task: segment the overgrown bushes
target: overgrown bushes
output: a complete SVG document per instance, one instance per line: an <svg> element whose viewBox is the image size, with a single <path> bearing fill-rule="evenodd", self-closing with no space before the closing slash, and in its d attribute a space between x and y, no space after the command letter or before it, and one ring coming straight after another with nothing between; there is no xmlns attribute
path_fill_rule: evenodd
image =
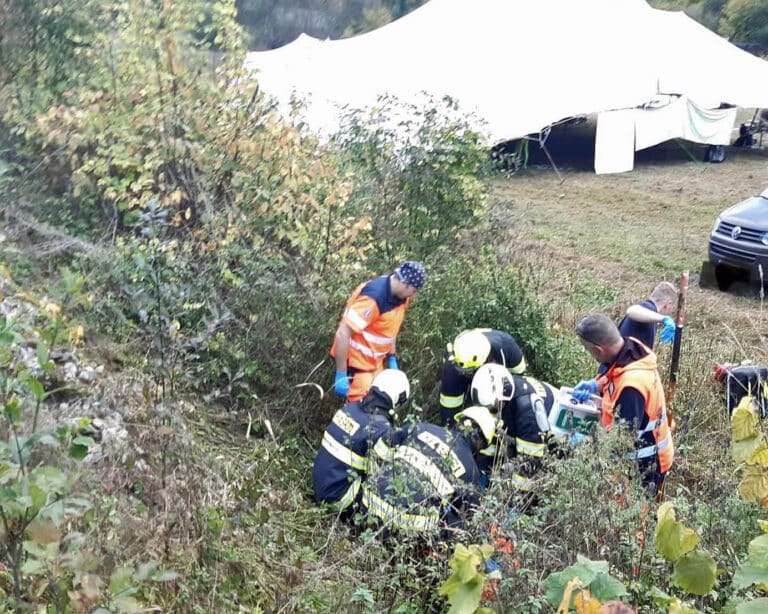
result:
<svg viewBox="0 0 768 614"><path fill-rule="evenodd" d="M24 213L64 224L67 230L101 245L77 261L93 300L84 326L88 340L97 332L122 342L121 351L155 380L144 392L158 422L147 419L149 473L119 504L120 490L98 502L97 520L135 507L137 523L167 504L157 527L169 565L179 564L179 582L146 590L147 601L211 611L248 607L289 610L418 612L437 604L436 588L447 575L446 557L426 559L404 546L392 552L366 537L354 536L311 501L308 472L321 427L340 401L331 394L320 400L315 385L330 390L332 369L327 354L346 297L357 284L411 257L425 261L429 280L409 311L399 344L401 364L412 380L414 416L437 418L437 385L445 343L465 328L483 326L507 330L521 342L531 373L558 386L582 379L595 368L568 328L559 328L537 296L535 273L520 268L518 253L498 250L499 233L510 230L486 215L486 160L483 139L468 129L451 101L433 101L422 111L385 99L373 115L352 111L342 133L324 143L276 117L254 84L237 71L238 34L229 3L196 2L114 4L93 0L60 22L38 22L17 1L5 18L19 19L23 31L54 31L33 50L44 70L47 45L57 46L62 32L68 37L60 58L50 58L51 70L66 63L64 76L46 73L36 80L14 58L16 74L2 73L3 122L16 136L4 145L0 188L39 193ZM655 519L627 478L633 470L615 462L621 442L610 440L578 447L571 455L554 459L537 508L518 520L509 517L509 485L501 474L486 497L483 520L513 526L519 540L516 562L497 588L503 603L520 611L546 611L543 577L569 567L581 555L606 562L640 607L653 609L652 585L683 598L669 580L670 565L652 553L646 541ZM730 494L735 481L725 470L723 416L705 382L707 350L686 340L687 362L678 392L679 456L669 487L681 522L696 529L719 565L727 569L733 556L743 558L760 512ZM226 503L195 506L197 491L180 476L177 497L168 496L166 475L188 471L196 460L187 448L168 444L176 435L161 408L184 392L219 418L223 409L235 409L237 445L213 439L211 422L198 425L211 454L225 458L233 485ZM613 303L611 292L591 279L577 285L581 303ZM722 607L732 592L724 582L713 597L696 597L701 609ZM114 558L134 556L106 538L100 544ZM28 399L40 391L31 380L14 378ZM104 29L91 29L83 16L99 9ZM490 540L484 524L466 535L478 543ZM173 539L182 530L194 533L176 552ZM34 260L17 258L11 265L26 273ZM211 64L212 47L232 54ZM6 395L6 412L14 411L11 395ZM10 558L18 562L18 539ZM182 506L195 512L176 516Z"/></svg>

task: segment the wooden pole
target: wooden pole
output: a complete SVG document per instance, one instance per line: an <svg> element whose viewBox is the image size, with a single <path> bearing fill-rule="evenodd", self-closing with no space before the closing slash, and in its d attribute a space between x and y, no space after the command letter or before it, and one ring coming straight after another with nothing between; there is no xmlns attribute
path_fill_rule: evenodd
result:
<svg viewBox="0 0 768 614"><path fill-rule="evenodd" d="M685 317L685 305L688 285L689 271L685 270L681 276L679 286L677 312L675 322L676 326L673 346L669 380L666 399L668 424L673 431L676 425L672 408L678 376L682 336Z"/></svg>

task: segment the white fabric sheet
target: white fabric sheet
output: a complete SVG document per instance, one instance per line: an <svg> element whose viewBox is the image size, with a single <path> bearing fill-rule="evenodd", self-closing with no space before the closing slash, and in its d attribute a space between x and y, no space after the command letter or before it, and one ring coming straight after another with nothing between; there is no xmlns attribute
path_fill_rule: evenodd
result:
<svg viewBox="0 0 768 614"><path fill-rule="evenodd" d="M609 111L598 114L596 133L595 152L595 170L596 174L618 173L630 171L634 168L634 143L635 125L634 110Z"/></svg>
<svg viewBox="0 0 768 614"><path fill-rule="evenodd" d="M737 108L721 109L703 109L689 99L686 106L686 122L684 123L683 138L699 143L714 145L729 145L730 143L737 112Z"/></svg>
<svg viewBox="0 0 768 614"><path fill-rule="evenodd" d="M687 100L683 98L672 99L669 104L655 108L644 108L636 109L634 113L635 125L635 150L639 151L672 139L679 138L683 135L685 118L687 114Z"/></svg>
<svg viewBox="0 0 768 614"><path fill-rule="evenodd" d="M597 174L625 172L633 168L634 151L638 151L669 140L680 138L703 144L720 145L730 144L737 108L708 110L700 107L684 96L665 105L654 108L628 109L599 113L598 117L595 147L595 170Z"/></svg>

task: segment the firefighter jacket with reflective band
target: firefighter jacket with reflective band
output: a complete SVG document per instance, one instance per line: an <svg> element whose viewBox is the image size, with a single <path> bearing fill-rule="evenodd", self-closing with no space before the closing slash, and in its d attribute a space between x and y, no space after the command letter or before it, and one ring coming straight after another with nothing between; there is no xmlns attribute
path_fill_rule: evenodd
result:
<svg viewBox="0 0 768 614"><path fill-rule="evenodd" d="M541 466L542 460L546 450L549 433L548 416L557 396L557 390L551 385L526 376L513 375L514 388L513 399L504 403L501 412L502 422L511 446L510 453L516 457L515 470L511 477L516 488L523 491L530 491L533 487L532 479Z"/></svg>
<svg viewBox="0 0 768 614"><path fill-rule="evenodd" d="M342 319L352 330L348 353L348 366L359 371L373 371L381 366L387 354L394 352L396 340L411 298L399 299L391 293L390 275L383 275L360 285L347 301ZM336 356L335 340L330 352L331 356Z"/></svg>
<svg viewBox="0 0 768 614"><path fill-rule="evenodd" d="M450 418L464 406L468 400L474 373L463 372L455 366L452 343L448 343L446 350L446 354L441 378L440 395L441 416L445 424L450 423ZM508 368L511 373L522 373L525 369L525 361L522 351L514 338L506 332L488 329L481 329L490 344L490 353L485 362L501 364Z"/></svg>
<svg viewBox="0 0 768 614"><path fill-rule="evenodd" d="M362 506L369 514L390 529L426 533L435 532L444 527L461 525L461 511L477 503L480 486L480 474L467 439L457 431L452 431L427 423L416 423L405 426L395 436L390 458L380 462L377 475L370 475L363 486Z"/></svg>
<svg viewBox="0 0 768 614"><path fill-rule="evenodd" d="M368 468L366 456L374 446L382 447L389 444L393 432L390 422L384 413L370 413L361 409L361 401L347 404L336 412L324 433L321 446L316 455L313 467L313 482L316 499L321 502L338 504L340 510L347 508L360 496L360 487Z"/></svg>
<svg viewBox="0 0 768 614"><path fill-rule="evenodd" d="M643 398L645 415L641 417L639 424L633 424L637 428L636 437L636 450L628 456L640 460L658 456L660 473L666 473L672 465L674 456L674 448L671 431L668 424L663 386L658 372L656 355L646 346L636 339L630 337L625 339L624 347L605 373L598 381L602 394L602 407L601 422L604 427L610 428L614 422L618 410L618 418L631 424L637 421L637 416L627 412L620 404L622 392L630 388L638 392Z"/></svg>

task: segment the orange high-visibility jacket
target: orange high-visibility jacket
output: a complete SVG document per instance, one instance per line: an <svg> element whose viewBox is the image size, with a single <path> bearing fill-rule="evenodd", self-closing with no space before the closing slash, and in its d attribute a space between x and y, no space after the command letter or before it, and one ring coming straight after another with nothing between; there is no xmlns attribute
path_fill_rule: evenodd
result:
<svg viewBox="0 0 768 614"><path fill-rule="evenodd" d="M644 345L635 339L637 343L647 350L647 355L625 365L614 365L599 379L602 389L602 409L601 422L604 427L609 428L613 425L617 402L624 388L632 388L640 392L645 402L645 411L649 423L637 432L638 440L651 431L655 443L638 449L628 456L632 458L646 458L657 454L659 458L660 471L665 474L672 465L674 456L674 446L667 418L664 391L657 368L656 355Z"/></svg>
<svg viewBox="0 0 768 614"><path fill-rule="evenodd" d="M387 354L393 353L396 340L410 302L410 298L398 299L391 294L389 275L384 275L359 285L347 301L342 319L353 331L350 340L348 355L348 366L360 371L373 371L381 366ZM330 353L334 357L336 353L335 340Z"/></svg>

